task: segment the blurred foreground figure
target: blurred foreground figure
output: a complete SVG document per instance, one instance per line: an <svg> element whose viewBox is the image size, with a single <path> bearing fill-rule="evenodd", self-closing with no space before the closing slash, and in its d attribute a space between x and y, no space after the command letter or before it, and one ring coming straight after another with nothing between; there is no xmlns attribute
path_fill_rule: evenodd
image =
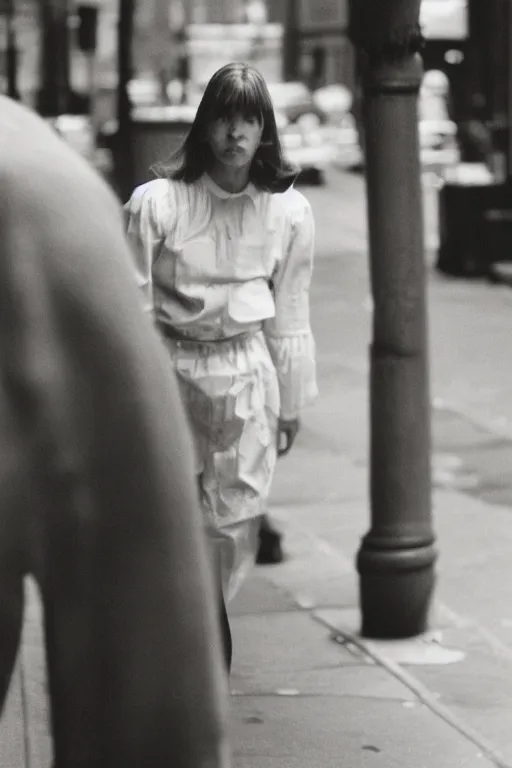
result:
<svg viewBox="0 0 512 768"><path fill-rule="evenodd" d="M108 188L36 115L0 96L0 591L0 711L5 700L19 643L23 609L23 576L33 573L42 593L56 768L170 768L212 768L227 766L225 743L225 684L218 629L215 625L206 551L201 531L189 433L168 359L139 302L119 207Z"/></svg>

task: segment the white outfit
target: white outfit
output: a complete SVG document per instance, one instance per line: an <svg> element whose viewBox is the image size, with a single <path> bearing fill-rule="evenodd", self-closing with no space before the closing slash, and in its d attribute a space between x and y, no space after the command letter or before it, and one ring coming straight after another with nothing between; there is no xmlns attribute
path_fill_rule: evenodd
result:
<svg viewBox="0 0 512 768"><path fill-rule="evenodd" d="M176 370L195 438L203 509L213 538L245 542L234 546L230 555L223 555L226 585L243 567L240 549L255 548L260 517L265 512L276 459L278 418L293 419L316 395L315 348L309 320L309 298L314 246L314 224L310 204L294 187L279 195L261 191L251 184L238 194L227 193L206 175L194 184L158 179L137 188L126 205L127 233L135 253L137 277L146 305L163 336Z"/></svg>

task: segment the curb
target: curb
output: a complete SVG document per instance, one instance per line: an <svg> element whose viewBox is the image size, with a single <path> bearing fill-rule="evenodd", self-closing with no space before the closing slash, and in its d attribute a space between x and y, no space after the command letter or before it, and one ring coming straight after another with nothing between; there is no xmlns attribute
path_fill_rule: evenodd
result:
<svg viewBox="0 0 512 768"><path fill-rule="evenodd" d="M497 768L512 768L512 763L507 762L499 751L483 736L459 718L447 707L440 703L436 695L427 688L402 666L379 651L373 642L351 632L344 628L335 625L321 618L314 609L309 611L313 620L342 636L345 642L351 644L407 687L430 711L476 746L481 751L482 755L489 759Z"/></svg>

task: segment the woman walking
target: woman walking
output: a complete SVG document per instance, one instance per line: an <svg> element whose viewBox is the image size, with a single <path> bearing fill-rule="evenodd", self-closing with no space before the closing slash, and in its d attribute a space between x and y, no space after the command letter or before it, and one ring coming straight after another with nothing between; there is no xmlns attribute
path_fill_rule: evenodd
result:
<svg viewBox="0 0 512 768"><path fill-rule="evenodd" d="M316 397L315 353L309 318L309 298L314 246L314 222L309 202L292 186L297 173L283 159L271 100L265 81L256 69L244 64L232 63L216 72L207 86L193 124L177 157L157 168L158 178L136 189L126 206L127 232L134 249L137 274L145 304L163 338L176 371L196 443L197 471L202 507L218 573L227 666L231 666L231 639L225 606L253 564L258 547L260 523L266 508L277 456L290 450L298 432L301 409Z"/></svg>

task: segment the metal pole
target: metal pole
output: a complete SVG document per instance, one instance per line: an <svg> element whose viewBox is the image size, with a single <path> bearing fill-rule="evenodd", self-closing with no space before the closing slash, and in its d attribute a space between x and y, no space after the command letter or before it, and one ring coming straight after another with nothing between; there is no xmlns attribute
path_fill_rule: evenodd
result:
<svg viewBox="0 0 512 768"><path fill-rule="evenodd" d="M300 52L299 31L299 10L297 0L285 0L286 4L286 21L284 30L283 73L285 81L295 80L297 77Z"/></svg>
<svg viewBox="0 0 512 768"><path fill-rule="evenodd" d="M69 13L68 0L43 0L40 7L42 45L41 46L41 85L38 95L37 109L44 117L55 117L68 111L70 98L69 71L69 40L68 17Z"/></svg>
<svg viewBox="0 0 512 768"><path fill-rule="evenodd" d="M123 200L127 199L132 190L134 174L133 168L131 116L132 107L127 86L133 75L132 50L133 43L134 17L136 6L135 0L120 0L119 4L117 61L118 71L117 110L118 127L114 150L114 161L117 190Z"/></svg>
<svg viewBox="0 0 512 768"><path fill-rule="evenodd" d="M7 95L14 100L20 100L20 94L18 89L17 78L18 53L15 26L15 13L14 0L9 0L7 4L6 17L6 65L7 87Z"/></svg>
<svg viewBox="0 0 512 768"><path fill-rule="evenodd" d="M371 279L374 307L371 353L371 529L363 539L356 562L359 572L363 635L378 638L401 638L415 636L426 629L434 581L435 550L431 514L430 445L430 410L428 378L424 252L417 116L417 98L422 75L419 21L420 0L390 0L375 4L375 0L352 0L351 38L363 56L363 119L365 128L367 195L369 222Z"/></svg>

